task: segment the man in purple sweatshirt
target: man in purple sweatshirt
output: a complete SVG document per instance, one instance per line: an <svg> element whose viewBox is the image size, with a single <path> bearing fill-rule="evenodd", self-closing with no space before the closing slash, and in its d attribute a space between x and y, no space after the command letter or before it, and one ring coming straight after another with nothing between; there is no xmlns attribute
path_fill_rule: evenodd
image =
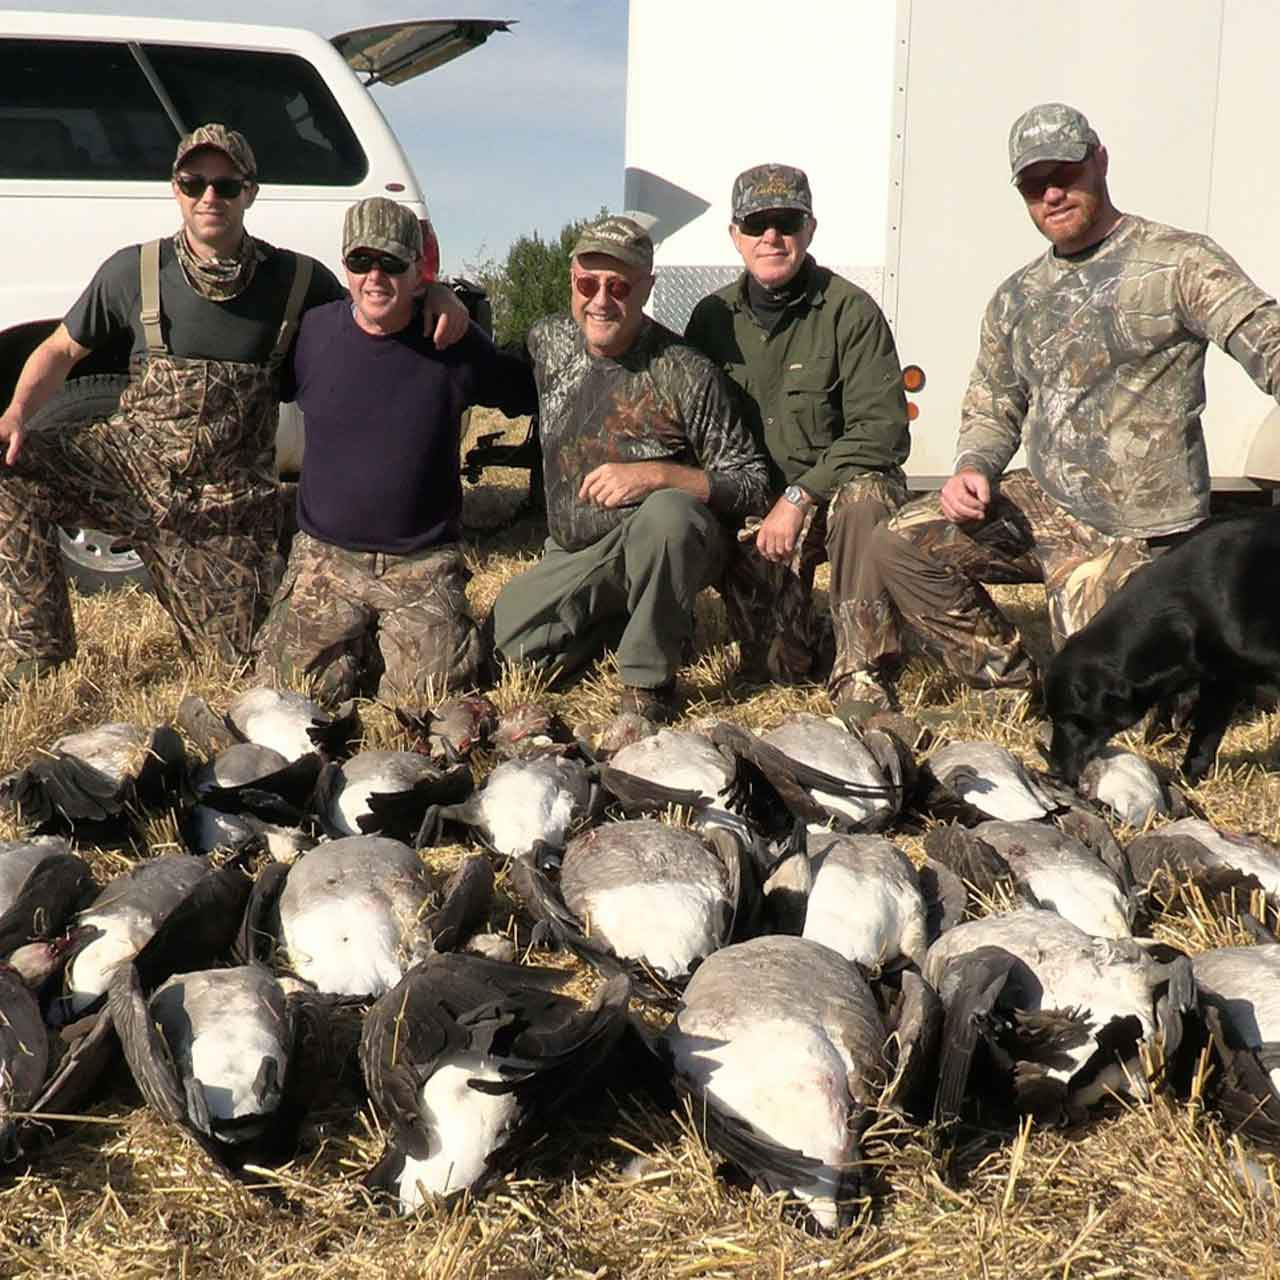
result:
<svg viewBox="0 0 1280 1280"><path fill-rule="evenodd" d="M462 413L473 403L498 408L511 417L536 411L536 388L528 362L499 352L474 324L461 340L442 351L424 334L420 313L421 229L411 210L385 197L372 197L349 208L344 221L343 252L350 298L315 308L304 317L290 367L295 398L306 416L305 447L297 510L299 526L284 577L257 641L257 674L293 685L305 683L323 701L341 700L377 682L377 697L407 704L478 683L488 656L464 591L469 578L460 541L462 497L459 460Z"/></svg>

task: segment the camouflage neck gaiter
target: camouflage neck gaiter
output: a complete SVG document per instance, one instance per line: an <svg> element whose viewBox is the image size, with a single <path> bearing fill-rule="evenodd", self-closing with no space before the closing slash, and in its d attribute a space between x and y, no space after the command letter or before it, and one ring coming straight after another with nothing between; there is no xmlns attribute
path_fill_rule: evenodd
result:
<svg viewBox="0 0 1280 1280"><path fill-rule="evenodd" d="M184 229L180 228L173 238L175 252L188 282L197 293L210 300L219 302L233 299L248 287L253 277L257 264L266 258L262 248L253 237L245 233L237 250L232 256L203 259L196 256L189 244Z"/></svg>

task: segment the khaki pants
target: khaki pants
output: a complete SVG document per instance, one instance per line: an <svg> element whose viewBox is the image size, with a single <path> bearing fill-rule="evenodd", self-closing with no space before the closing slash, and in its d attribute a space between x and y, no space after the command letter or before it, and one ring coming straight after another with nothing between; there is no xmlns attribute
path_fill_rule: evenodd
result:
<svg viewBox="0 0 1280 1280"><path fill-rule="evenodd" d="M486 656L479 629L467 603L465 588L470 576L457 543L405 555L349 551L300 532L295 537L285 575L257 641L257 675L289 684L308 683L314 696L324 701L340 702L377 677L377 696L393 704L420 705L449 688L475 687L484 673Z"/></svg>
<svg viewBox="0 0 1280 1280"><path fill-rule="evenodd" d="M699 591L722 577L732 536L706 505L677 489L664 489L650 495L623 523L591 546L569 553L548 538L542 562L505 585L492 609L496 655L506 660L553 665L561 677L575 675L608 648L615 648L623 683L631 687L654 688L674 677L693 634L693 606Z"/></svg>

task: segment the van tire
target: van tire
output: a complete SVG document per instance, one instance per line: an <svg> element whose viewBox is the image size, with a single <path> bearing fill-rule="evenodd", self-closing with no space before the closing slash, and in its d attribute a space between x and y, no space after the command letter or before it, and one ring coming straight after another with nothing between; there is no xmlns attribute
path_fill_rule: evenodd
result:
<svg viewBox="0 0 1280 1280"><path fill-rule="evenodd" d="M64 528L58 533L67 574L83 595L135 584L150 590L150 576L135 551L109 533L94 529ZM120 397L129 380L125 374L95 374L68 381L62 390L31 417L27 425L28 432L39 430L68 430L85 423L110 417L118 407Z"/></svg>

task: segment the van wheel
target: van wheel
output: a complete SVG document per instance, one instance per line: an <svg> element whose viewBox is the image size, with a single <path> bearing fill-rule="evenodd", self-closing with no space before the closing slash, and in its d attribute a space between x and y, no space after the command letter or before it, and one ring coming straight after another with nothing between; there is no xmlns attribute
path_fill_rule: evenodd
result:
<svg viewBox="0 0 1280 1280"><path fill-rule="evenodd" d="M150 578L138 555L125 541L108 532L84 528L65 528L60 531L60 542L67 574L81 592L86 594L136 583L146 589L150 588ZM84 423L109 417L117 409L121 393L128 384L127 376L115 374L96 374L72 380L28 421L28 431L69 429Z"/></svg>

